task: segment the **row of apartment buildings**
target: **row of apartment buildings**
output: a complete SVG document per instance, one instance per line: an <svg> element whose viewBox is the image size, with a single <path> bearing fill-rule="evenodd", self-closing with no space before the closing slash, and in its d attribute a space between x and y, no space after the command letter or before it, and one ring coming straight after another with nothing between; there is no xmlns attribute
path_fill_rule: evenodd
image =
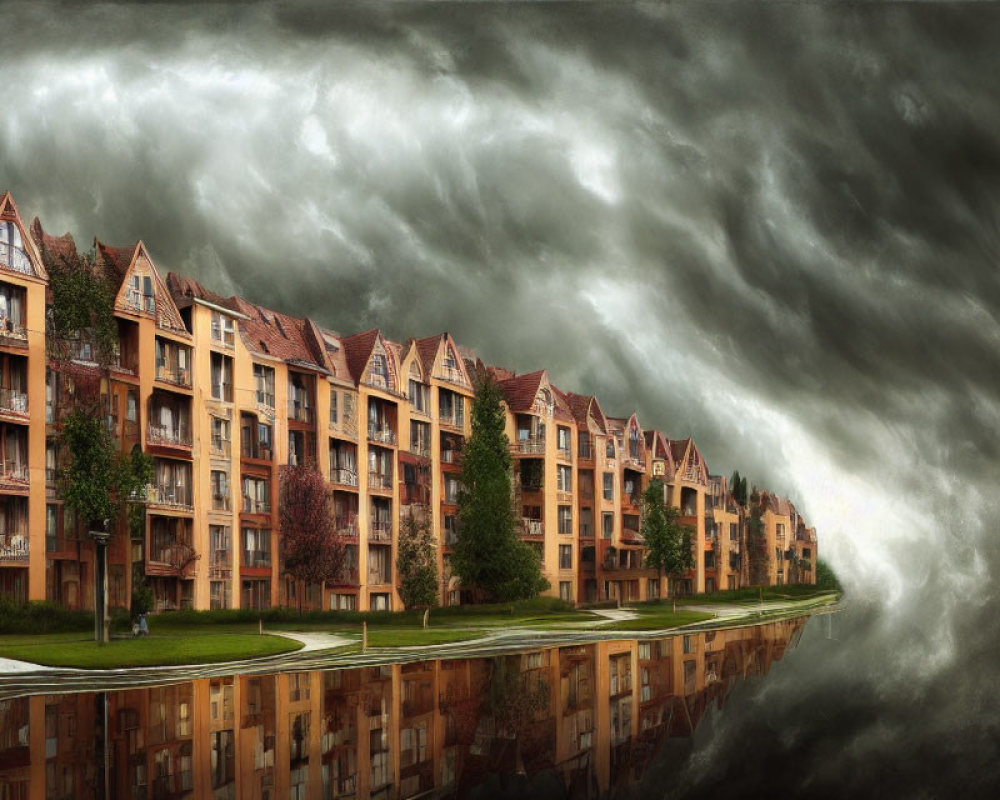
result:
<svg viewBox="0 0 1000 800"><path fill-rule="evenodd" d="M668 737L691 738L703 714L746 677L763 675L800 637L806 621L798 618L757 626L652 639L612 641L537 649L496 659L458 659L287 674L220 676L166 686L94 693L22 697L0 701L0 796L15 798L84 797L179 798L393 798L467 796L497 773L557 778L565 797L607 796L640 780L657 750ZM510 691L536 695L539 701L498 717L484 701L498 679ZM539 783L538 796L558 796L552 783Z"/></svg>
<svg viewBox="0 0 1000 800"><path fill-rule="evenodd" d="M73 238L46 234L37 219L27 230L9 193L0 200L0 596L56 602L79 609L92 605L94 555L92 543L65 511L58 491L60 422L87 380L98 383L109 430L124 452L139 448L154 459L155 477L147 492L143 530L118 532L109 549L110 605L127 606L134 580L145 579L153 589L156 609L266 607L285 603L336 609L399 609L395 560L401 518L417 511L427 515L436 538L442 603L460 603L463 590L448 564L455 537L461 453L470 425L475 370L489 370L504 392L523 538L537 548L553 594L572 602L650 599L666 595L666 579L644 565L640 494L654 477L665 483L667 498L695 530L695 567L671 588L688 593L738 587L749 582L746 523L723 477L711 475L693 439L673 440L630 417L607 416L596 398L559 390L544 370L522 375L484 365L446 333L399 343L374 330L346 337L308 320L273 311L238 297L222 298L188 277L159 273L143 243L117 248L94 239L91 261L115 289L116 346L110 363L99 364L89 333L59 340L48 334L46 260L76 260ZM313 462L329 483L337 533L346 545L347 563L338 578L297 597L298 586L281 570L278 525L278 489L281 466ZM758 548L769 583L815 582L816 536L789 501L765 494L765 538Z"/></svg>

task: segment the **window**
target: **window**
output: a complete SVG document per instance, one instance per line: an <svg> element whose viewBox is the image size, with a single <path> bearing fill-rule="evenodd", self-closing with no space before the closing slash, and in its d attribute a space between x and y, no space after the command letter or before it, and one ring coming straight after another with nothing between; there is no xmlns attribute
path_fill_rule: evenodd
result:
<svg viewBox="0 0 1000 800"><path fill-rule="evenodd" d="M572 591L572 581L560 581L559 586L559 593L561 599L567 602L573 602Z"/></svg>
<svg viewBox="0 0 1000 800"><path fill-rule="evenodd" d="M313 423L311 382L307 376L290 372L288 376L287 390L288 408L288 418L294 420L307 423Z"/></svg>
<svg viewBox="0 0 1000 800"><path fill-rule="evenodd" d="M230 425L229 420L213 416L211 419L211 449L215 452L228 456L230 451Z"/></svg>
<svg viewBox="0 0 1000 800"><path fill-rule="evenodd" d="M335 389L331 388L330 393L330 410L329 423L335 425L338 421L338 394Z"/></svg>
<svg viewBox="0 0 1000 800"><path fill-rule="evenodd" d="M46 505L46 527L45 531L46 539L46 551L53 552L57 550L58 546L58 507L55 505Z"/></svg>
<svg viewBox="0 0 1000 800"><path fill-rule="evenodd" d="M559 569L572 569L572 545L559 545Z"/></svg>
<svg viewBox="0 0 1000 800"><path fill-rule="evenodd" d="M263 365L254 363L253 368L256 390L256 401L258 405L273 409L275 404L274 393L274 377L275 373L273 368Z"/></svg>
<svg viewBox="0 0 1000 800"><path fill-rule="evenodd" d="M229 402L233 400L233 371L232 358L212 351L211 356L211 387L213 399Z"/></svg>
<svg viewBox="0 0 1000 800"><path fill-rule="evenodd" d="M244 477L242 482L243 508L244 513L263 514L270 513L270 482L267 478Z"/></svg>
<svg viewBox="0 0 1000 800"><path fill-rule="evenodd" d="M448 475L444 480L444 501L446 504L453 505L457 504L457 500L460 484L457 478Z"/></svg>
<svg viewBox="0 0 1000 800"><path fill-rule="evenodd" d="M608 539L612 538L614 530L614 514L612 513L606 512L602 514L602 537Z"/></svg>
<svg viewBox="0 0 1000 800"><path fill-rule="evenodd" d="M331 610L345 610L352 611L356 610L357 604L357 599L355 595L351 594L346 594L336 593L330 595L329 602L329 606Z"/></svg>
<svg viewBox="0 0 1000 800"><path fill-rule="evenodd" d="M427 415L430 411L429 392L429 387L415 380L409 380L409 393L410 405L414 410Z"/></svg>
<svg viewBox="0 0 1000 800"><path fill-rule="evenodd" d="M155 341L155 349L156 379L162 381L189 387L191 386L190 363L190 347L157 337Z"/></svg>
<svg viewBox="0 0 1000 800"><path fill-rule="evenodd" d="M561 456L566 458L570 458L571 440L570 429L567 427L559 426L557 429L557 446Z"/></svg>
<svg viewBox="0 0 1000 800"><path fill-rule="evenodd" d="M609 435L606 440L606 457L610 459L615 458L615 446L614 439Z"/></svg>
<svg viewBox="0 0 1000 800"><path fill-rule="evenodd" d="M729 529L730 533L729 535L730 541L738 541L738 523L730 523Z"/></svg>
<svg viewBox="0 0 1000 800"><path fill-rule="evenodd" d="M614 501L614 473L607 473L603 473L603 499L606 501Z"/></svg>
<svg viewBox="0 0 1000 800"><path fill-rule="evenodd" d="M33 271L28 257L24 249L20 230L14 221L0 221L0 262L18 272L31 275Z"/></svg>
<svg viewBox="0 0 1000 800"><path fill-rule="evenodd" d="M127 395L126 410L126 420L132 422L137 422L138 418L138 396L136 390L129 390Z"/></svg>
<svg viewBox="0 0 1000 800"><path fill-rule="evenodd" d="M558 465L557 468L557 490L564 492L572 492L572 468L568 466Z"/></svg>
<svg viewBox="0 0 1000 800"><path fill-rule="evenodd" d="M226 511L230 510L229 476L227 472L212 470L210 477L212 496L212 508L215 510L221 510Z"/></svg>
<svg viewBox="0 0 1000 800"><path fill-rule="evenodd" d="M270 529L243 528L242 533L243 566L253 568L270 568L271 564Z"/></svg>
<svg viewBox="0 0 1000 800"><path fill-rule="evenodd" d="M234 344L235 336L235 325L234 320L227 316L218 312L212 312L211 323L211 337L213 341L219 342L231 348Z"/></svg>
<svg viewBox="0 0 1000 800"><path fill-rule="evenodd" d="M387 389L390 388L389 381L389 371L386 356L382 354L377 353L372 356L369 374L369 383L374 386Z"/></svg>
<svg viewBox="0 0 1000 800"><path fill-rule="evenodd" d="M573 534L572 508L569 506L559 506L558 511L558 530L560 534Z"/></svg>

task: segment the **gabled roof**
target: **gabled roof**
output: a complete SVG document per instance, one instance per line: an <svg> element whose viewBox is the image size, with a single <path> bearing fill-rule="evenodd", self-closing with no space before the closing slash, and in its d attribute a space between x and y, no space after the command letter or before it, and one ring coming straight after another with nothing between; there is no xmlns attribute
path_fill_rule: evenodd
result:
<svg viewBox="0 0 1000 800"><path fill-rule="evenodd" d="M71 262L77 258L78 253L74 238L69 232L57 237L45 233L38 217L35 217L31 225L31 237L41 253L47 251L51 256Z"/></svg>
<svg viewBox="0 0 1000 800"><path fill-rule="evenodd" d="M179 275L172 271L168 273L166 283L179 309L191 304L195 299L207 302L225 309L236 311L232 301L207 289L195 279Z"/></svg>
<svg viewBox="0 0 1000 800"><path fill-rule="evenodd" d="M534 402L543 383L548 383L545 369L534 372L499 381L499 385L509 409L513 412L532 412Z"/></svg>
<svg viewBox="0 0 1000 800"><path fill-rule="evenodd" d="M353 385L354 381L349 370L342 338L338 333L328 329L316 326L326 357L327 368L334 377Z"/></svg>
<svg viewBox="0 0 1000 800"><path fill-rule="evenodd" d="M592 422L600 433L607 433L607 421L596 397L589 395L583 395L567 392L564 396L574 419L579 424L589 428Z"/></svg>
<svg viewBox="0 0 1000 800"><path fill-rule="evenodd" d="M112 247L101 242L95 238L95 246L98 267L103 269L117 291L115 306L117 311L128 313L152 313L156 320L158 328L175 333L187 335L189 333L171 294L155 266L142 240L130 247ZM147 273L151 281L154 304L153 312L138 308L129 301L129 289L128 282L133 273Z"/></svg>
<svg viewBox="0 0 1000 800"><path fill-rule="evenodd" d="M42 261L41 254L29 231L25 227L10 191L4 191L0 197L0 220L12 222L19 231L22 247L32 270L31 277L47 280L48 276ZM26 273L12 266L4 264L2 268L18 274L25 275Z"/></svg>
<svg viewBox="0 0 1000 800"><path fill-rule="evenodd" d="M674 457L675 467L675 478L692 482L705 484L708 480L708 468L695 443L691 438L670 441L670 447L671 453Z"/></svg>
<svg viewBox="0 0 1000 800"><path fill-rule="evenodd" d="M387 387L389 392L399 392L399 360L397 347L401 350L401 346L385 338L378 329L374 329L341 339L349 372L355 384L365 383L371 385L368 379L370 362L378 349L382 349L387 357L387 365L390 377L396 384L395 388Z"/></svg>
<svg viewBox="0 0 1000 800"><path fill-rule="evenodd" d="M414 340L424 373L426 379L432 377L442 379L453 380L450 376L445 376L438 374L444 353L449 347L453 352L459 379L457 383L472 388L471 375L467 369L465 355L460 350L449 333L443 332L437 335Z"/></svg>
<svg viewBox="0 0 1000 800"><path fill-rule="evenodd" d="M308 320L297 318L256 305L238 297L227 300L227 305L244 314L248 318L240 321L239 330L245 345L251 353L273 357L292 365L312 370L327 371L325 349L320 347L310 329Z"/></svg>
<svg viewBox="0 0 1000 800"><path fill-rule="evenodd" d="M644 435L647 451L652 453L652 458L663 460L672 466L674 462L673 456L669 441L663 432L658 430L645 430Z"/></svg>

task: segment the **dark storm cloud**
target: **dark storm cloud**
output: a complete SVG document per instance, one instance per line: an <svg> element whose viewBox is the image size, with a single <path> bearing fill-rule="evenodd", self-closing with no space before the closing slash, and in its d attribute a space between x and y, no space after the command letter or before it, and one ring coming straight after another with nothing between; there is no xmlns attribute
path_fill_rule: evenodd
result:
<svg viewBox="0 0 1000 800"><path fill-rule="evenodd" d="M490 361L525 371L546 366L561 387L597 393L609 414L629 413L675 437L695 434L713 470L737 468L793 498L820 530L821 546L872 610L836 659L802 660L818 677L766 709L775 726L797 716L803 703L830 709L850 694L856 721L804 719L793 742L765 757L793 756L820 776L822 754L836 765L904 750L908 769L924 754L932 731L954 730L982 685L963 676L968 657L997 642L996 621L982 610L995 599L1000 368L999 190L998 8L837 5L501 6L158 5L149 7L32 4L3 8L4 92L0 132L0 183L49 230L121 243L143 237L160 267L190 273L220 292L235 292L348 333L376 325L397 339L447 329ZM936 727L917 731L908 684L933 697ZM737 728L700 747L737 752L742 734L761 742L760 730ZM981 714L972 751L980 768L996 710ZM841 750L821 742L827 721L852 743Z"/></svg>

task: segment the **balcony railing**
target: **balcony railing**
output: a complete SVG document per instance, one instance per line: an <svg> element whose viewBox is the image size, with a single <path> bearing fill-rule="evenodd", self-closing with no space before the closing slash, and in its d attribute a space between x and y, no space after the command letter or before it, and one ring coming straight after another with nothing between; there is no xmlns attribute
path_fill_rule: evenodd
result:
<svg viewBox="0 0 1000 800"><path fill-rule="evenodd" d="M391 491L392 487L392 474L374 471L368 472L368 488L383 491Z"/></svg>
<svg viewBox="0 0 1000 800"><path fill-rule="evenodd" d="M438 377L453 383L464 383L464 379L461 370L456 367L445 366L443 365L440 369Z"/></svg>
<svg viewBox="0 0 1000 800"><path fill-rule="evenodd" d="M544 525L542 519L522 518L522 523L524 535L529 536L544 536Z"/></svg>
<svg viewBox="0 0 1000 800"><path fill-rule="evenodd" d="M271 552L268 550L242 550L242 566L250 568L271 568Z"/></svg>
<svg viewBox="0 0 1000 800"><path fill-rule="evenodd" d="M418 443L411 443L409 450L411 454L420 458L427 459L431 458L431 449L429 444L417 442Z"/></svg>
<svg viewBox="0 0 1000 800"><path fill-rule="evenodd" d="M152 562L169 565L186 565L192 562L192 551L191 546L183 542L173 542L173 543L161 545L155 545L150 548L149 560Z"/></svg>
<svg viewBox="0 0 1000 800"><path fill-rule="evenodd" d="M28 464L22 463L0 462L0 481L4 482L29 483L29 475Z"/></svg>
<svg viewBox="0 0 1000 800"><path fill-rule="evenodd" d="M545 440L544 436L529 436L526 438L519 436L518 440L514 444L514 448L518 453L537 454L543 454L545 451Z"/></svg>
<svg viewBox="0 0 1000 800"><path fill-rule="evenodd" d="M185 508L192 508L191 491L186 487L179 487L172 485L158 485L152 484L147 487L146 498L147 503L158 505Z"/></svg>
<svg viewBox="0 0 1000 800"><path fill-rule="evenodd" d="M173 368L162 366L157 366L155 376L157 380L188 388L191 388L191 375L188 369Z"/></svg>
<svg viewBox="0 0 1000 800"><path fill-rule="evenodd" d="M274 416L275 400L273 392L268 392L258 389L256 391L256 403L258 410L268 416Z"/></svg>
<svg viewBox="0 0 1000 800"><path fill-rule="evenodd" d="M458 463L461 454L459 450L455 449L442 449L441 454L441 463L453 464Z"/></svg>
<svg viewBox="0 0 1000 800"><path fill-rule="evenodd" d="M312 408L307 405L299 403L294 403L289 406L288 413L288 418L291 420L311 424L314 422L314 413Z"/></svg>
<svg viewBox="0 0 1000 800"><path fill-rule="evenodd" d="M29 543L28 538L20 534L16 534L9 536L4 534L0 534L0 561L11 562L9 561L22 562L27 562L29 559Z"/></svg>
<svg viewBox="0 0 1000 800"><path fill-rule="evenodd" d="M255 499L245 494L243 497L242 512L248 514L269 514L271 509L270 502L268 499Z"/></svg>
<svg viewBox="0 0 1000 800"><path fill-rule="evenodd" d="M12 413L21 414L28 414L28 398L27 393L7 388L0 388L0 410Z"/></svg>
<svg viewBox="0 0 1000 800"><path fill-rule="evenodd" d="M153 425L149 425L147 429L147 440L151 444L191 447L193 442L191 431L187 426L169 427Z"/></svg>
<svg viewBox="0 0 1000 800"><path fill-rule="evenodd" d="M391 428L385 427L381 427L370 425L368 428L368 439L374 442L391 445L396 445L396 433Z"/></svg>
<svg viewBox="0 0 1000 800"><path fill-rule="evenodd" d="M464 427L464 413L454 412L450 413L442 411L439 417L439 422L441 425L460 429Z"/></svg>
<svg viewBox="0 0 1000 800"><path fill-rule="evenodd" d="M336 534L342 538L354 540L358 539L358 529L356 517L335 517L335 526Z"/></svg>
<svg viewBox="0 0 1000 800"><path fill-rule="evenodd" d="M381 542L384 541L391 541L391 537L392 525L391 521L385 520L370 520L369 541Z"/></svg>
<svg viewBox="0 0 1000 800"><path fill-rule="evenodd" d="M347 468L335 467L331 467L330 482L353 487L357 487L358 483L358 479L356 471Z"/></svg>
<svg viewBox="0 0 1000 800"><path fill-rule="evenodd" d="M25 251L20 247L11 243L0 243L0 263L17 272L28 275L32 275L33 271L30 260Z"/></svg>

